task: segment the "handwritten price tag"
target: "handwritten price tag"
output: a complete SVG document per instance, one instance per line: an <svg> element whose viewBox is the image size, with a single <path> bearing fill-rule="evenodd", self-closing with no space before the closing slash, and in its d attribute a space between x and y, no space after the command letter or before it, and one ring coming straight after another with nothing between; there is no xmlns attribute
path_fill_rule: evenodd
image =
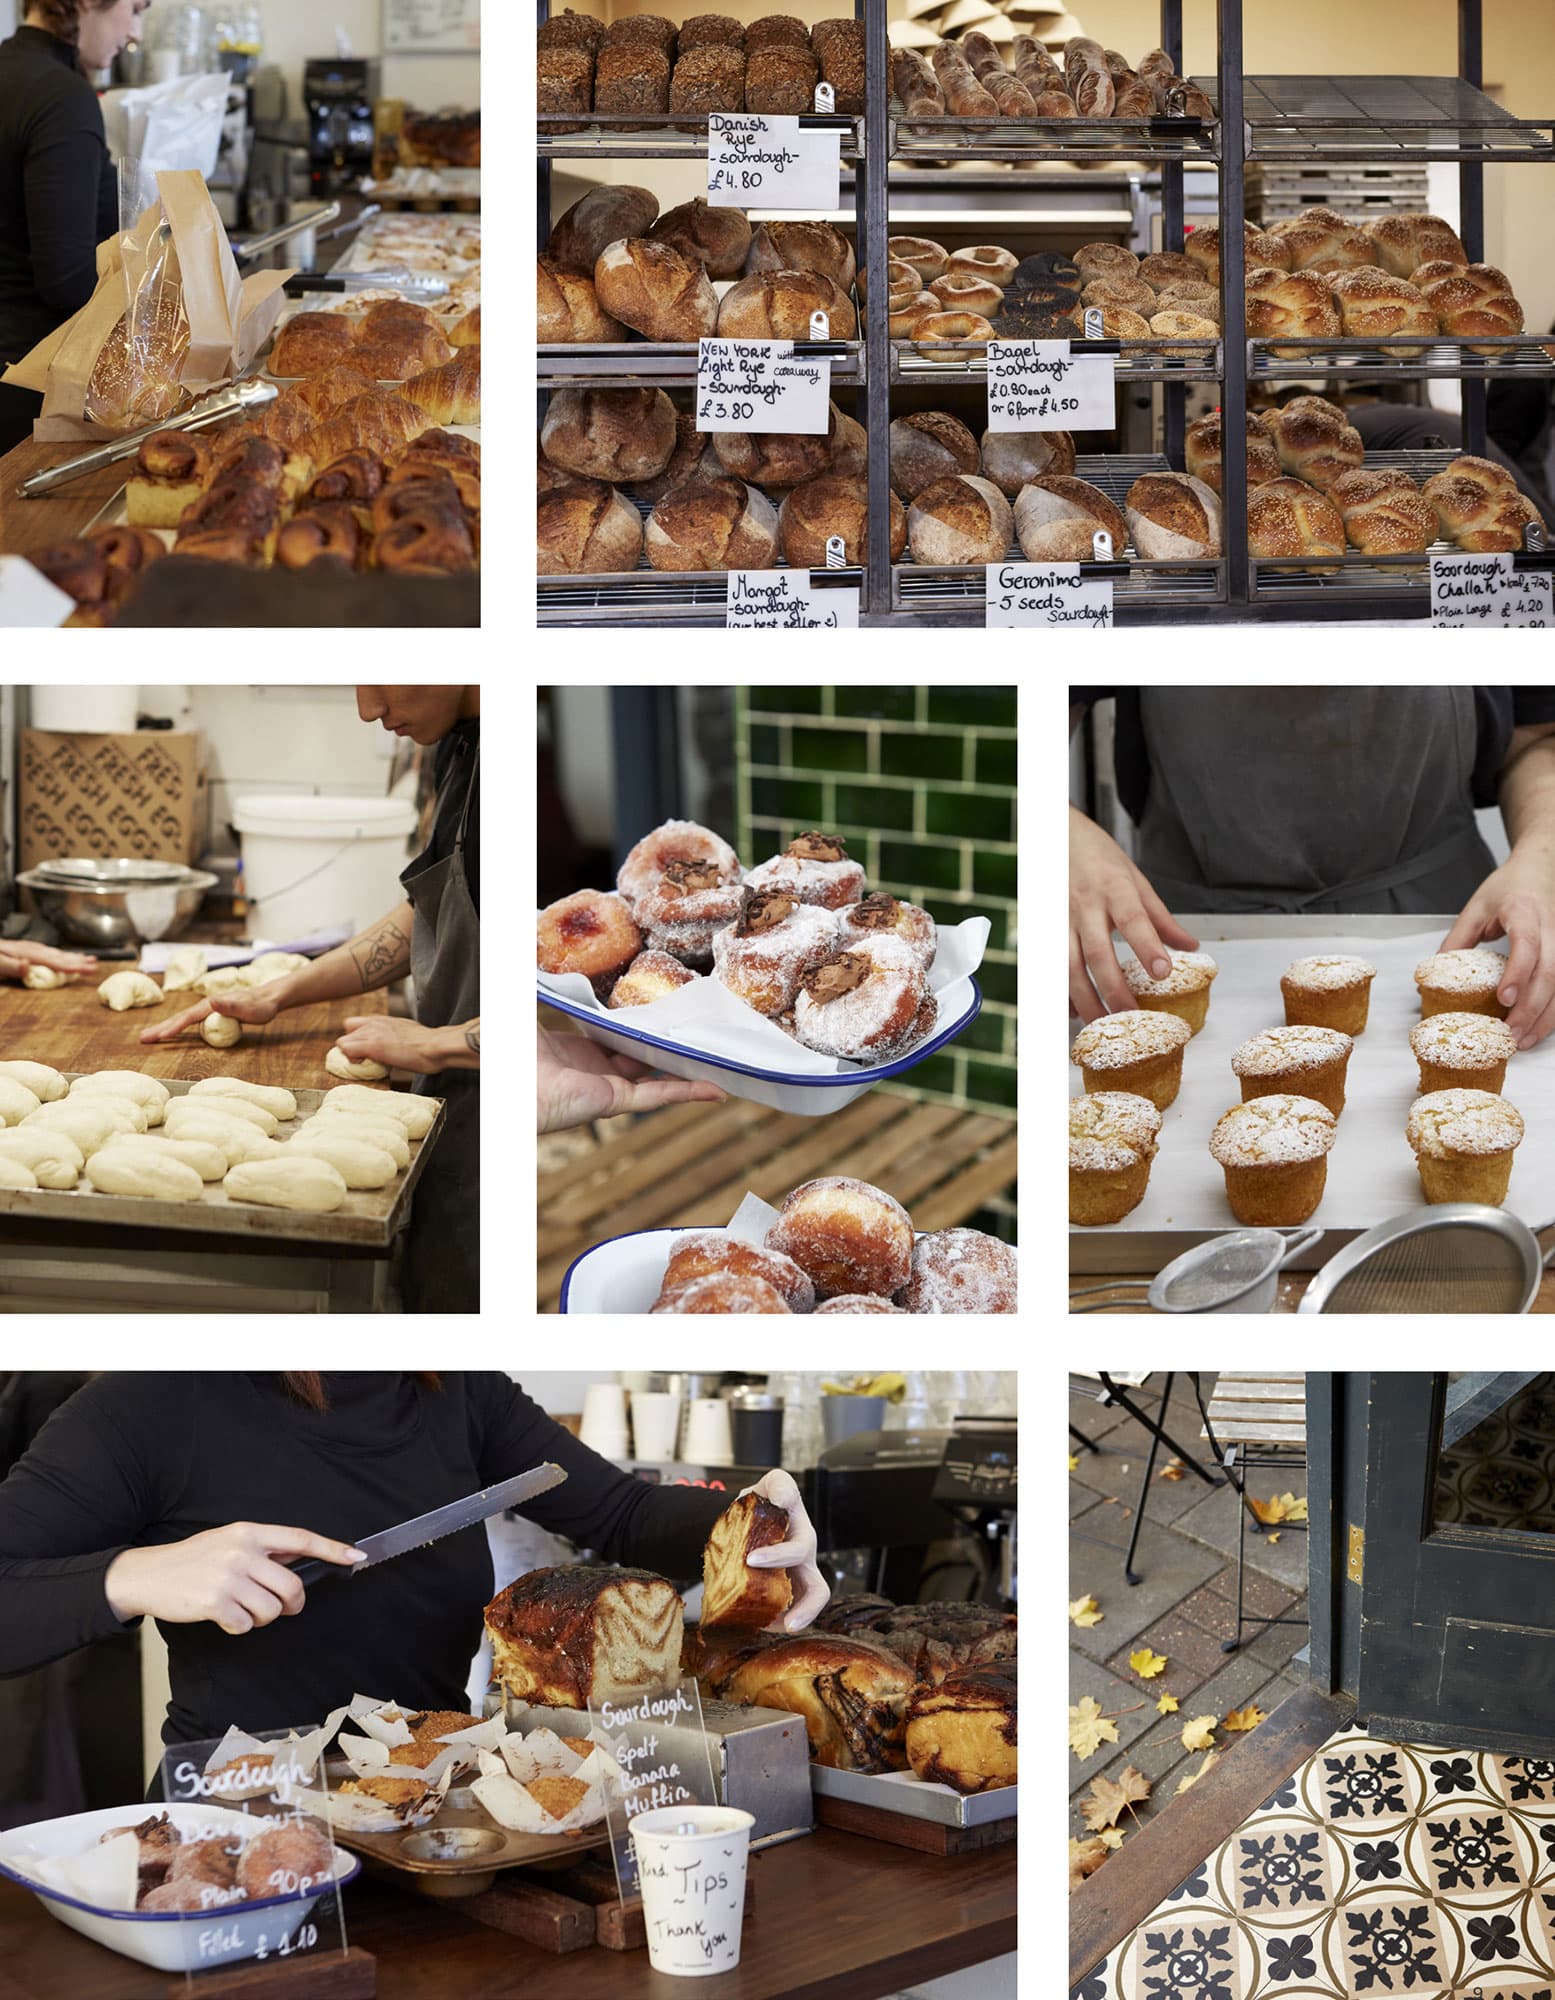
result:
<svg viewBox="0 0 1555 2000"><path fill-rule="evenodd" d="M990 341L987 348L988 429L995 431L1110 430L1116 423L1115 356L1109 355L1073 355L1068 340L1044 341Z"/></svg>
<svg viewBox="0 0 1555 2000"><path fill-rule="evenodd" d="M730 114L709 115L707 196L710 206L760 206L765 209L831 211L840 205L840 131L803 129L797 116Z"/></svg>
<svg viewBox="0 0 1555 2000"><path fill-rule="evenodd" d="M1430 559L1430 614L1432 626L1444 629L1508 629L1512 628L1547 629L1554 627L1555 581L1549 572L1516 571L1510 553L1432 555Z"/></svg>
<svg viewBox="0 0 1555 2000"><path fill-rule="evenodd" d="M859 590L855 587L838 587L812 588L807 570L736 570L729 573L725 629L857 629L859 622Z"/></svg>
<svg viewBox="0 0 1555 2000"><path fill-rule="evenodd" d="M695 428L700 432L719 431L825 436L830 426L831 357L795 356L793 341L749 341L703 337L699 343Z"/></svg>
<svg viewBox="0 0 1555 2000"><path fill-rule="evenodd" d="M1099 631L1113 627L1113 585L1111 579L1082 579L1078 562L1039 564L1007 563L986 565L985 627L1043 627Z"/></svg>

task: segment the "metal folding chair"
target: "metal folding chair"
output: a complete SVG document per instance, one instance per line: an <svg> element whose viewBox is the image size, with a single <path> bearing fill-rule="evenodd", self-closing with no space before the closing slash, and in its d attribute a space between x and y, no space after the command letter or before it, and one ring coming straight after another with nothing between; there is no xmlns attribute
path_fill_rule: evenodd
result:
<svg viewBox="0 0 1555 2000"><path fill-rule="evenodd" d="M1259 1534L1308 1531L1305 1522L1264 1523L1256 1516L1246 1487L1249 1471L1268 1469L1292 1475L1306 1472L1305 1375L1264 1372L1229 1372L1218 1375L1202 1433L1220 1458L1238 1499L1237 1563L1234 1637L1222 1643L1222 1652L1233 1653L1243 1644L1244 1629L1252 1629L1244 1615L1245 1539L1249 1519ZM1273 1617L1258 1621L1253 1636L1276 1624L1306 1626L1310 1621L1303 1618Z"/></svg>
<svg viewBox="0 0 1555 2000"><path fill-rule="evenodd" d="M1086 1396L1104 1407L1121 1407L1149 1433L1151 1439L1134 1514L1133 1526L1124 1559L1124 1577L1131 1586L1143 1580L1132 1567L1144 1516L1158 1449L1163 1441L1183 1466L1213 1488L1225 1484L1224 1478L1206 1469L1191 1452L1168 1433L1162 1423L1169 1404L1175 1372L1165 1373L1156 1417L1150 1416L1137 1399L1139 1390L1151 1381L1153 1373L1070 1372L1070 1394ZM1213 1452L1219 1455L1197 1373L1188 1373ZM1071 1531L1078 1537L1112 1549L1118 1546L1078 1528ZM1093 1452L1099 1449L1071 1423L1071 1437L1078 1437Z"/></svg>

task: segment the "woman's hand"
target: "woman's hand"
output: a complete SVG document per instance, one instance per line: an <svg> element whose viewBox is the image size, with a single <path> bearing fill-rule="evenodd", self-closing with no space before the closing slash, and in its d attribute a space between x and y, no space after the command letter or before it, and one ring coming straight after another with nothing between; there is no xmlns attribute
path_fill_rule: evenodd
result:
<svg viewBox="0 0 1555 2000"><path fill-rule="evenodd" d="M231 1635L241 1634L302 1611L306 1595L299 1579L277 1558L310 1557L348 1567L365 1559L359 1549L299 1528L242 1522L207 1531L168 1545L125 1550L110 1564L104 1582L109 1605L121 1622L142 1615L177 1624L212 1622Z"/></svg>
<svg viewBox="0 0 1555 2000"><path fill-rule="evenodd" d="M212 1011L247 1025L261 1026L270 1022L291 1003L286 996L288 978L280 978L255 989L236 987L219 993L213 998L202 998L178 1013L143 1030L139 1038L142 1043L160 1043L175 1040L188 1030L196 1028Z"/></svg>
<svg viewBox="0 0 1555 2000"><path fill-rule="evenodd" d="M753 1488L745 1489L783 1508L788 1515L789 1539L751 1552L746 1561L750 1567L787 1569L791 1571L795 1597L787 1612L766 1629L794 1633L807 1627L829 1600L830 1592L816 1565L817 1535L806 1511L797 1484L787 1471L776 1469L767 1473Z"/></svg>
<svg viewBox="0 0 1555 2000"><path fill-rule="evenodd" d="M67 974L87 974L96 970L98 962L94 954L67 951L29 940L0 940L0 979L23 980L29 968L38 965Z"/></svg>
<svg viewBox="0 0 1555 2000"><path fill-rule="evenodd" d="M1509 1008L1507 1024L1523 1050L1532 1048L1555 1028L1555 854L1545 847L1519 843L1505 863L1484 879L1439 947L1444 951L1470 948L1488 939L1508 938L1507 970L1496 997Z"/></svg>
<svg viewBox="0 0 1555 2000"><path fill-rule="evenodd" d="M1088 1022L1108 1012L1130 1010L1136 1003L1120 968L1112 938L1114 930L1120 933L1153 977L1164 977L1171 968L1163 947L1194 950L1198 942L1175 921L1140 870L1103 829L1071 807L1069 834L1070 921L1069 962L1069 997L1071 1013Z"/></svg>
<svg viewBox="0 0 1555 2000"><path fill-rule="evenodd" d="M378 1014L348 1017L337 1044L351 1061L374 1060L391 1069L434 1075L448 1068L475 1066L459 1058L467 1056L462 1028L429 1028L405 1017Z"/></svg>
<svg viewBox="0 0 1555 2000"><path fill-rule="evenodd" d="M574 1127L597 1119L689 1101L723 1102L726 1094L713 1084L653 1075L648 1066L618 1054L581 1035L541 1030L539 1034L537 1097L538 1133L544 1134Z"/></svg>

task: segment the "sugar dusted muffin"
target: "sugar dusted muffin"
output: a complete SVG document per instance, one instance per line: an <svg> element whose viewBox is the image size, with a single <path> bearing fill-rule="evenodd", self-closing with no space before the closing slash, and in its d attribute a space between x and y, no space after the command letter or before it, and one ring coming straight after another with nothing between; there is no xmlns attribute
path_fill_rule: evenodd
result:
<svg viewBox="0 0 1555 2000"><path fill-rule="evenodd" d="M1301 1223L1310 1217L1320 1202L1326 1181L1326 1160L1337 1130L1335 1116L1326 1106L1306 1097L1286 1094L1258 1097L1228 1110L1216 1124L1210 1140L1211 1154L1224 1171L1228 1202L1237 1220L1247 1225L1282 1227Z"/></svg>
<svg viewBox="0 0 1555 2000"><path fill-rule="evenodd" d="M1429 1204L1464 1201L1500 1206L1507 1195L1514 1151L1524 1135L1524 1123L1519 1113L1503 1096L1473 1088L1440 1090L1417 1098L1409 1113L1406 1135L1415 1154L1425 1199Z"/></svg>
<svg viewBox="0 0 1555 2000"><path fill-rule="evenodd" d="M1425 1094L1459 1088L1499 1094L1504 1085L1507 1063L1517 1049L1516 1038L1501 1019L1478 1013L1446 1012L1424 1018L1412 1028L1409 1041L1419 1067L1420 1091Z"/></svg>
<svg viewBox="0 0 1555 2000"><path fill-rule="evenodd" d="M1295 1093L1324 1105L1337 1117L1343 1108L1346 1072L1353 1045L1350 1035L1339 1030L1303 1024L1270 1029L1248 1039L1232 1054L1231 1065L1240 1082L1244 1102L1260 1097Z"/></svg>
<svg viewBox="0 0 1555 2000"><path fill-rule="evenodd" d="M1207 1015L1211 985L1219 969L1209 953L1168 950L1171 968L1164 978L1154 979L1140 960L1132 954L1121 961L1121 970L1140 1009L1164 1012L1185 1020L1194 1036L1202 1029Z"/></svg>
<svg viewBox="0 0 1555 2000"><path fill-rule="evenodd" d="M1101 1017L1082 1028L1072 1044L1071 1058L1081 1069L1086 1092L1119 1091L1140 1094L1162 1111L1172 1104L1180 1086L1183 1052L1193 1030L1177 1015L1139 1010L1129 1010Z"/></svg>
<svg viewBox="0 0 1555 2000"><path fill-rule="evenodd" d="M1289 965L1280 980L1287 1025L1311 1025L1337 1029L1353 1037L1363 1032L1367 1024L1370 987L1377 969L1362 958L1346 955L1304 957Z"/></svg>
<svg viewBox="0 0 1555 2000"><path fill-rule="evenodd" d="M1498 1001L1496 993L1506 974L1507 962L1503 954L1484 948L1439 953L1425 959L1415 968L1414 977L1420 993L1422 1018L1445 1012L1467 1012L1505 1019L1509 1009Z"/></svg>
<svg viewBox="0 0 1555 2000"><path fill-rule="evenodd" d="M1148 1098L1128 1092L1104 1091L1069 1099L1069 1219L1072 1224L1089 1226L1114 1224L1138 1206L1145 1193L1162 1123L1160 1112Z"/></svg>

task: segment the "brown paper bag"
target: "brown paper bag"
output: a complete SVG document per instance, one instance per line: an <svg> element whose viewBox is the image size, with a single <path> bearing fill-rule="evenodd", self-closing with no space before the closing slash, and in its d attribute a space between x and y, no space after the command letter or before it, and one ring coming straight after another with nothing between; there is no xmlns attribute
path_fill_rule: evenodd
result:
<svg viewBox="0 0 1555 2000"><path fill-rule="evenodd" d="M278 319L288 270L269 270L241 279L221 221L201 175L191 170L157 174L158 199L132 227L98 247L98 286L88 304L0 378L44 395L44 408L33 434L42 439L76 439L118 434L175 413L249 366Z"/></svg>

